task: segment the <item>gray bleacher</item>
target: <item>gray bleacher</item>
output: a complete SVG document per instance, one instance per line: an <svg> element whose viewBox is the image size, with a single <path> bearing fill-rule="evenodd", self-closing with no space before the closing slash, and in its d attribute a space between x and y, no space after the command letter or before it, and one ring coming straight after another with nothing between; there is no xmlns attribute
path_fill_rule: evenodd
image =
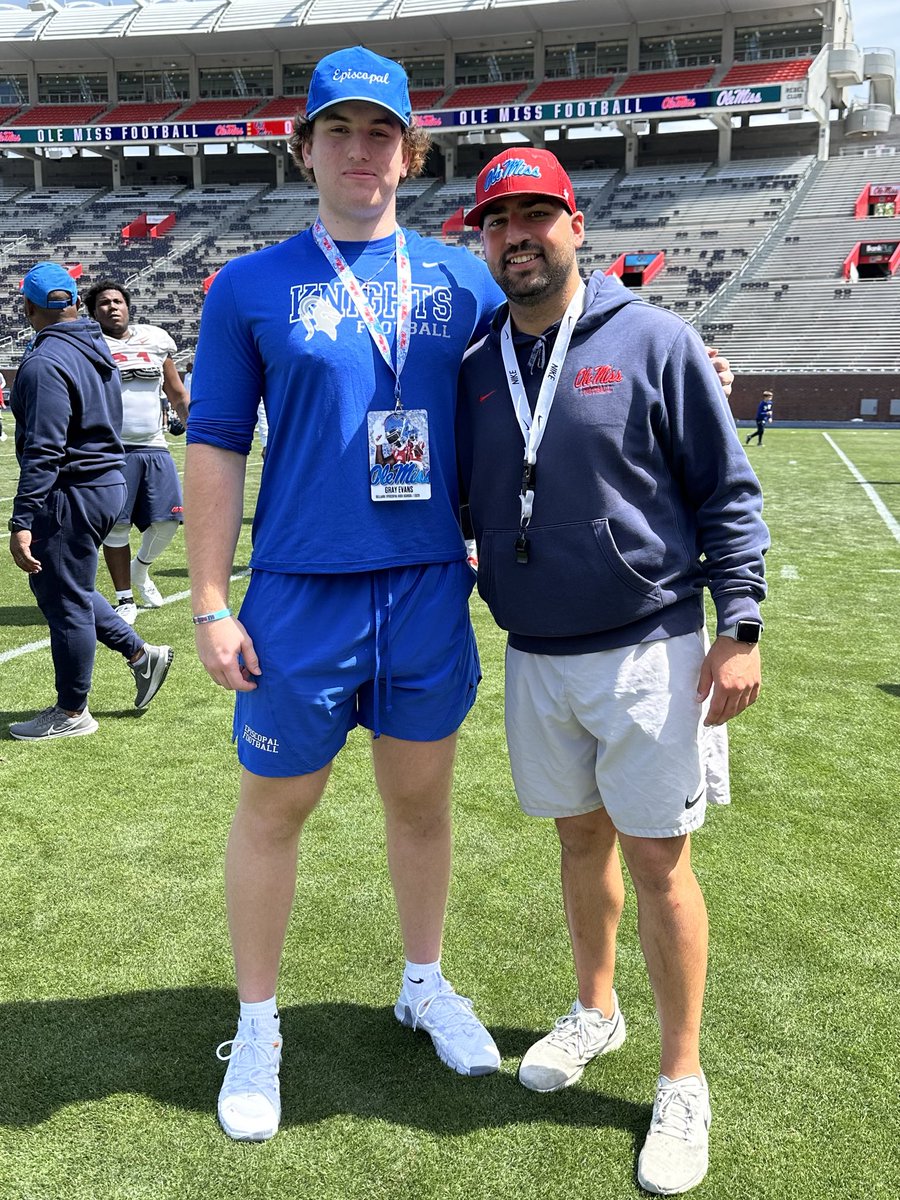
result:
<svg viewBox="0 0 900 1200"><path fill-rule="evenodd" d="M803 173L811 168L812 158L789 160L749 160L731 175L716 167L692 165L643 169L636 184L635 172L619 179L614 189L605 191L598 203L586 203L577 185L576 196L586 215L586 235L580 258L584 273L610 267L621 254L664 252L665 269L641 291L643 297L690 318L738 271L782 213Z"/></svg>
<svg viewBox="0 0 900 1200"><path fill-rule="evenodd" d="M853 284L842 277L842 263L858 241L900 240L900 218L854 218L854 202L866 183L900 183L900 157L847 157L820 164L813 181L782 229L748 269L733 293L702 316L698 323L701 332L725 345L736 370L743 373L897 371L900 338L900 278L864 279Z"/></svg>
<svg viewBox="0 0 900 1200"><path fill-rule="evenodd" d="M900 157L841 159L820 165L807 156L746 160L718 167L707 164L651 168L625 176L612 170L572 171L576 200L586 215L586 239L580 258L584 271L607 269L621 253L664 251L667 266L641 293L696 322L703 335L722 344L739 372L788 371L895 370L900 342L900 279L844 282L839 268L856 241L900 237L900 220L853 219L853 203L866 182L896 182L900 176ZM296 180L276 188L260 184L128 187L115 192L79 188L3 189L0 198L16 202L0 206L0 287L14 293L23 274L37 260L51 255L83 266L82 289L104 275L125 280L133 292L138 319L161 324L175 336L181 364L194 353L202 304L202 280L232 258L290 236L311 223L318 208L315 188ZM473 202L473 180L469 176L440 183L432 178L409 181L397 196L402 222L438 239L445 219ZM0 366L14 366L30 333L14 305L0 311ZM123 240L119 231L142 212L162 216L171 210L178 218L164 238ZM479 233L467 230L445 238L481 254Z"/></svg>

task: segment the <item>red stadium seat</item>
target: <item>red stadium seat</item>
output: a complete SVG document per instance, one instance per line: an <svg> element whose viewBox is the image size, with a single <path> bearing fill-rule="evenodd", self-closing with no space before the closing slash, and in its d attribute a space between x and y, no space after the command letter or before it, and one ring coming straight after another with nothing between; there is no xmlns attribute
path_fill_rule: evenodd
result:
<svg viewBox="0 0 900 1200"><path fill-rule="evenodd" d="M794 60L764 61L736 64L732 66L720 82L720 86L730 87L756 83L789 81L804 78L813 60L808 58Z"/></svg>
<svg viewBox="0 0 900 1200"><path fill-rule="evenodd" d="M411 91L410 96L413 111L425 111L436 107L444 92L444 88L429 88L427 89L415 89Z"/></svg>
<svg viewBox="0 0 900 1200"><path fill-rule="evenodd" d="M90 104L41 104L30 107L7 123L12 126L74 126L89 123L109 106L104 103L92 103Z"/></svg>
<svg viewBox="0 0 900 1200"><path fill-rule="evenodd" d="M559 100L569 100L601 96L605 94L614 80L615 76L608 76L571 79L544 80L528 98L529 103Z"/></svg>
<svg viewBox="0 0 900 1200"><path fill-rule="evenodd" d="M260 102L259 98L236 98L232 99L201 100L190 105L176 115L179 122L194 121L218 121L239 120L247 117L250 113Z"/></svg>
<svg viewBox="0 0 900 1200"><path fill-rule="evenodd" d="M118 105L94 121L101 120L105 124L124 124L154 122L161 120L175 112L180 105L182 101L168 101L159 103L125 102Z"/></svg>
<svg viewBox="0 0 900 1200"><path fill-rule="evenodd" d="M689 69L632 73L615 91L616 95L636 94L668 93L687 91L704 87L712 78L716 68L714 64L705 67Z"/></svg>
<svg viewBox="0 0 900 1200"><path fill-rule="evenodd" d="M261 109L253 113L254 119L292 118L298 112L305 112L306 104L306 97L290 97L280 96L272 99L265 103Z"/></svg>
<svg viewBox="0 0 900 1200"><path fill-rule="evenodd" d="M499 105L512 103L519 98L528 86L526 82L472 85L457 88L441 106L445 108L460 108Z"/></svg>

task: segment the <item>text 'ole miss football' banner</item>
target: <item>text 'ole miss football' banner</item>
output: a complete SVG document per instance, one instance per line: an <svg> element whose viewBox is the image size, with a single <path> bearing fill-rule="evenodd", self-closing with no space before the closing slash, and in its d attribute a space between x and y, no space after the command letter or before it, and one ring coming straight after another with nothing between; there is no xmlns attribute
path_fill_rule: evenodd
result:
<svg viewBox="0 0 900 1200"><path fill-rule="evenodd" d="M283 139L291 135L293 122L289 119L203 123L158 122L122 125L98 125L0 128L0 148L21 146L49 146L65 144L87 145L177 143L188 141L232 141L252 139Z"/></svg>
<svg viewBox="0 0 900 1200"><path fill-rule="evenodd" d="M601 120L623 117L644 117L652 114L672 116L695 110L748 109L787 102L802 103L805 96L805 84L788 89L777 86L730 88L647 96L638 95L417 113L416 122L426 129L458 129L511 124L531 124L582 119ZM283 140L292 134L292 120L277 119L206 123L169 121L121 125L98 125L0 128L0 148L65 145L166 144L198 141Z"/></svg>
<svg viewBox="0 0 900 1200"><path fill-rule="evenodd" d="M715 110L739 108L755 108L763 105L780 104L786 99L802 101L805 96L805 85L801 95L784 98L782 86L729 88L648 96L632 95L531 104L526 103L502 106L416 113L417 124L426 128L446 128L564 121L579 119L603 120L624 117L645 117L651 115L677 115L694 110Z"/></svg>

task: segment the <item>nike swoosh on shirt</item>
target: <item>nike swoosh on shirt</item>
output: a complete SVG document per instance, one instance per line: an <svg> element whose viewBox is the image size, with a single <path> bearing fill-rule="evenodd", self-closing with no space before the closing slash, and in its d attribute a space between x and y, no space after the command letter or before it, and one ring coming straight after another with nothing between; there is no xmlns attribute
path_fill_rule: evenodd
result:
<svg viewBox="0 0 900 1200"><path fill-rule="evenodd" d="M439 262L427 262L423 261L421 265L423 268L428 269L436 268L440 265Z"/></svg>
<svg viewBox="0 0 900 1200"><path fill-rule="evenodd" d="M483 403L495 393L497 389L493 389L493 390L485 394L479 395L478 399L479 403Z"/></svg>

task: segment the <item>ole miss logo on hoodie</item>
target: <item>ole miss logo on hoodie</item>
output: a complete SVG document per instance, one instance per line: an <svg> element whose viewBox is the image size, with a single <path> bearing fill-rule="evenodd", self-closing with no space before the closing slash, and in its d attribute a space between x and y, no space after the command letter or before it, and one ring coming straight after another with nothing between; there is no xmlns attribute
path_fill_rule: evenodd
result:
<svg viewBox="0 0 900 1200"><path fill-rule="evenodd" d="M621 382L623 377L620 370L608 364L591 367L583 367L577 373L574 380L574 388L583 394L587 395L611 392L614 384Z"/></svg>

